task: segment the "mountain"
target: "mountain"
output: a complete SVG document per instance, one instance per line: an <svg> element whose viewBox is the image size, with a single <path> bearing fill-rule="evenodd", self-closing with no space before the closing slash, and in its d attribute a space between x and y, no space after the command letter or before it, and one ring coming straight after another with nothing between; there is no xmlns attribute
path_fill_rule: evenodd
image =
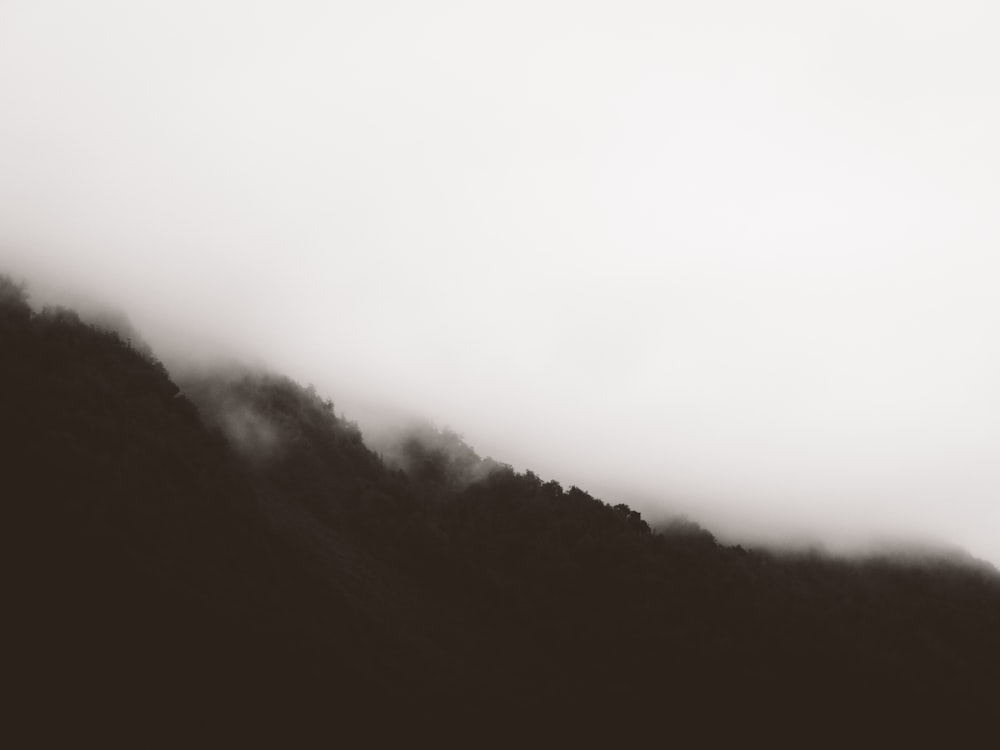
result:
<svg viewBox="0 0 1000 750"><path fill-rule="evenodd" d="M733 738L803 745L842 735L863 745L945 733L950 740L990 724L1000 691L1000 577L993 568L957 557L877 555L847 561L816 554L787 555L723 545L696 524L678 522L653 530L636 511L479 456L456 434L419 424L370 448L356 426L337 414L332 402L280 375L236 368L199 371L172 378L151 351L113 326L90 325L66 309L31 310L23 287L0 278L0 441L10 578L5 607L15 657L8 671L19 715L36 729L68 730L79 740L117 731L142 742L182 727L212 727L228 739L309 733L331 743L361 733L371 740L480 744L507 734L528 745L611 739L710 744Z"/></svg>

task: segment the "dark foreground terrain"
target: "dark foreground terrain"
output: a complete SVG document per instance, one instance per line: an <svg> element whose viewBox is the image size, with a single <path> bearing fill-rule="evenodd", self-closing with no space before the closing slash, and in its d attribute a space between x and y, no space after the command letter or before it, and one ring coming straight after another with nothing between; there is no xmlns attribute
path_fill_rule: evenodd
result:
<svg viewBox="0 0 1000 750"><path fill-rule="evenodd" d="M307 735L322 745L354 746L358 739L419 747L446 744L568 747L577 744L688 746L734 740L749 746L838 744L897 747L911 743L996 746L1000 716L1000 576L989 566L931 558L836 560L814 555L785 556L723 545L690 523L652 531L636 512L478 457L453 434L416 428L376 454L326 400L282 377L244 372L189 375L177 383L142 345L63 310L31 311L19 286L0 279L0 468L9 582L5 590L7 712L39 742L65 737L75 746L119 739L137 748L177 735L187 744L286 746Z"/></svg>

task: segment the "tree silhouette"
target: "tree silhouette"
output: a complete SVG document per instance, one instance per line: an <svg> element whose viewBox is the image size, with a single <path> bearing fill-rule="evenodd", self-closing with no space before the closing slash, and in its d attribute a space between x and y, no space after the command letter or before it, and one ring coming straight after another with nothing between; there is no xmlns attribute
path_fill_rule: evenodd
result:
<svg viewBox="0 0 1000 750"><path fill-rule="evenodd" d="M933 720L951 729L989 726L1000 678L1000 582L995 570L971 561L932 556L844 561L817 555L782 555L720 544L707 530L682 519L653 530L635 510L480 457L455 433L421 427L402 436L395 459L382 461L323 397L280 376L248 371L204 373L174 382L156 358L61 309L32 312L23 286L0 276L0 443L4 545L17 580L4 596L12 637L24 661L8 671L25 696L44 695L43 714L147 717L151 705L165 709L156 727L200 710L252 724L262 716L293 715L340 739L349 725L413 731L454 725L464 718L528 732L536 722L559 726L561 741L594 739L592 724L606 719L618 732L652 726L659 737L683 740L689 730L706 743L725 731L774 740L775 727L815 731L834 722L857 733L873 724L922 737ZM243 439L247 430L267 431L268 439Z"/></svg>

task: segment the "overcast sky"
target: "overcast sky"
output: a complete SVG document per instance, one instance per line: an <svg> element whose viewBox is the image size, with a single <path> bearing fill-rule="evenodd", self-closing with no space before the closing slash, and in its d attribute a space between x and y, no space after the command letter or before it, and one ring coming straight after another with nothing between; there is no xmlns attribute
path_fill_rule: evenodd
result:
<svg viewBox="0 0 1000 750"><path fill-rule="evenodd" d="M482 453L641 508L679 510L731 535L819 534L832 541L873 536L940 537L1000 564L1000 7L995 2L609 1L395 2L0 0L0 268L28 278L41 292L72 289L123 309L162 351L216 349L264 361L327 392L350 417L381 401L424 414L459 431Z"/></svg>

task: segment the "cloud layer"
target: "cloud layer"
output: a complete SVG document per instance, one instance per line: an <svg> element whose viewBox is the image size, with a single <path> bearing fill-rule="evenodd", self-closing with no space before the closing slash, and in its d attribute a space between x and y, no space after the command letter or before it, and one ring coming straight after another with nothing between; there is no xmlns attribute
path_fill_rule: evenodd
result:
<svg viewBox="0 0 1000 750"><path fill-rule="evenodd" d="M1000 563L1000 422L997 278L1000 53L995 48L1000 16L990 3L845 2L821 10L794 3L509 3L490 10L459 3L178 2L167 5L91 2L6 2L0 12L0 261L53 299L71 288L121 308L166 357L217 351L261 359L331 394L350 416L389 402L451 425L482 453L654 509L679 510L740 535L815 534L839 541L875 534L948 538Z"/></svg>

